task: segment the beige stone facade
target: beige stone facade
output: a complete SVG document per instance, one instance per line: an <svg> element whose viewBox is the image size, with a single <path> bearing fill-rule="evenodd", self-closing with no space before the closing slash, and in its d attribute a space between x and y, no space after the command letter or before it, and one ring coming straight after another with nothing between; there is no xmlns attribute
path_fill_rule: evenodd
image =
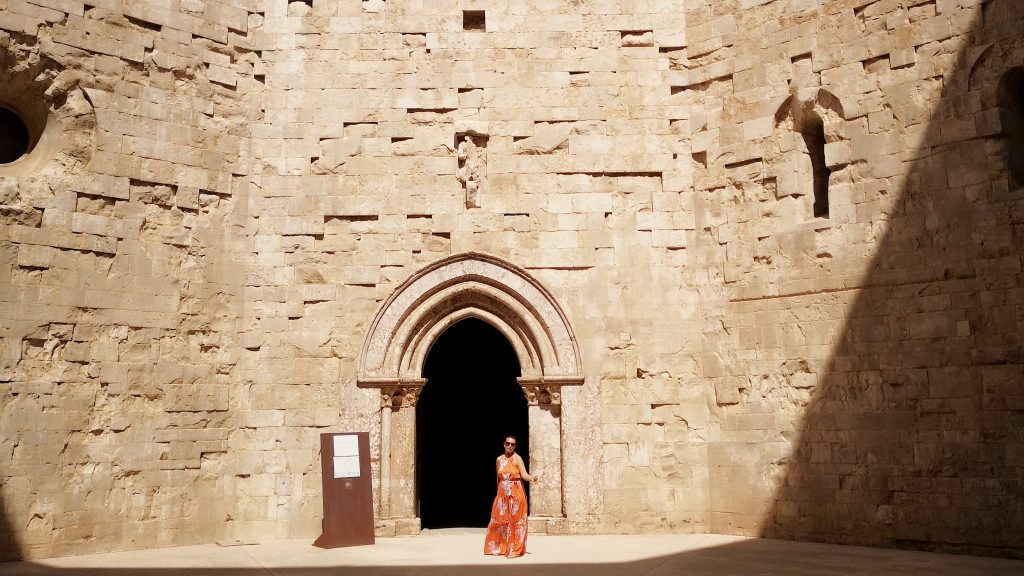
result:
<svg viewBox="0 0 1024 576"><path fill-rule="evenodd" d="M0 105L23 119L34 149L0 168L0 543L3 558L39 557L239 539L316 538L321 523L319 433L370 431L379 534L417 533L417 404L432 343L458 320L478 317L502 333L516 353L527 407L531 461L547 478L531 488L533 529L559 533L713 532L1024 557L1024 4L1016 0L458 0L0 0ZM486 387L467 407L486 405Z"/></svg>

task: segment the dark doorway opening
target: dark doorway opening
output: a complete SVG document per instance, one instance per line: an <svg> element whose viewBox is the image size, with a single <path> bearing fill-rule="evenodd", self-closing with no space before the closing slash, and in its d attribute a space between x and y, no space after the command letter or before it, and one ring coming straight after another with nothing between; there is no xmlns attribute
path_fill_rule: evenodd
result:
<svg viewBox="0 0 1024 576"><path fill-rule="evenodd" d="M425 361L423 375L427 381L416 407L417 483L421 524L422 528L486 527L496 490L495 460L502 452L502 443L506 434L517 435L517 451L529 468L528 414L526 398L516 379L520 374L520 367L513 348L504 336L488 323L472 317L455 323L441 334L432 346Z"/></svg>

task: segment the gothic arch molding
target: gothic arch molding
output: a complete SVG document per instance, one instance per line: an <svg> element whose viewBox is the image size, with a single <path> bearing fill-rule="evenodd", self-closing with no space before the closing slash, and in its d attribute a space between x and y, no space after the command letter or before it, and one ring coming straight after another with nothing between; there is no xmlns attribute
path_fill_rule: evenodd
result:
<svg viewBox="0 0 1024 576"><path fill-rule="evenodd" d="M478 253L463 253L435 262L414 274L385 301L370 326L361 353L357 371L357 383L365 388L419 381L425 356L434 340L448 325L470 316L486 321L505 335L516 351L522 370L521 384L580 385L583 380L578 346L567 317L550 293L524 270L495 257Z"/></svg>

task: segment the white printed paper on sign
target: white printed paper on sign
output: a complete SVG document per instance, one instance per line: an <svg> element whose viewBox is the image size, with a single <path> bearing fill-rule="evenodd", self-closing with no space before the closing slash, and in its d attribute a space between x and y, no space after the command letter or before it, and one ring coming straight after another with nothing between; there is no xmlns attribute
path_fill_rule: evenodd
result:
<svg viewBox="0 0 1024 576"><path fill-rule="evenodd" d="M334 478L352 478L360 476L360 465L358 456L334 456L333 463Z"/></svg>
<svg viewBox="0 0 1024 576"><path fill-rule="evenodd" d="M358 441L358 436L353 434L347 435L337 435L333 436L333 454L335 457L346 456L359 456Z"/></svg>
<svg viewBox="0 0 1024 576"><path fill-rule="evenodd" d="M334 454L333 463L333 474L334 478L352 478L361 476L360 472L358 436L353 434L337 435L332 437Z"/></svg>

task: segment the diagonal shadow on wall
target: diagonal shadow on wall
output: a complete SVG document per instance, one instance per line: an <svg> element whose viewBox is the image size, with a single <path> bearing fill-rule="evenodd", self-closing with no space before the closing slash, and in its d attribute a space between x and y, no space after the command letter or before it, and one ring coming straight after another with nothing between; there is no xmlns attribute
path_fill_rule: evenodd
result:
<svg viewBox="0 0 1024 576"><path fill-rule="evenodd" d="M998 79L1010 68L1024 64L1024 34L1013 25L1024 21L1024 4L1016 0L993 0L975 7L977 16L950 73L921 81L921 86L940 81L941 95L902 183L882 241L845 320L845 327L806 410L796 447L760 532L765 537L1024 557L1024 274L1024 190L1008 190L1004 135L999 133ZM915 135L904 130L908 142ZM932 65L922 58L918 66Z"/></svg>

